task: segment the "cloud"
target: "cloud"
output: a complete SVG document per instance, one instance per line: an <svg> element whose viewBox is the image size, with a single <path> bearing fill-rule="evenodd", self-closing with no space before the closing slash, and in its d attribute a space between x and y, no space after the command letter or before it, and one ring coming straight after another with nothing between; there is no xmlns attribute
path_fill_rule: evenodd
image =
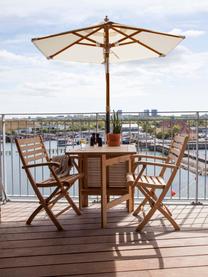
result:
<svg viewBox="0 0 208 277"><path fill-rule="evenodd" d="M6 109L5 103L7 103L7 108L11 107L10 100L24 97L24 102L28 101L27 105L19 105L16 110L28 112L33 110L33 106L43 111L53 112L54 107L56 112L66 111L69 109L74 112L99 110L104 111L105 104L105 80L104 67L101 65L91 65L75 63L66 63L49 61L45 59L41 60L39 55L33 56L18 55L8 51L2 50L0 53L0 59L4 61L0 66L0 97L10 95L11 97L4 101L1 108ZM111 97L112 107L118 107L134 110L138 97L154 99L156 90L156 95L166 95L166 89L171 90L177 83L177 90L186 85L186 90L190 92L192 89L198 82L207 86L207 74L208 52L204 52L196 53L184 46L178 46L171 54L164 58L160 58L144 61L138 61L111 65ZM58 103L56 107L54 103Z"/></svg>
<svg viewBox="0 0 208 277"><path fill-rule="evenodd" d="M189 38L196 38L202 36L206 34L206 31L202 30L189 30L183 31L180 29L176 29L176 28L172 30L168 33L178 35L183 35Z"/></svg>
<svg viewBox="0 0 208 277"><path fill-rule="evenodd" d="M155 0L127 1L109 1L83 0L79 1L71 0L61 0L57 1L41 0L2 0L0 11L1 36L0 63L0 112L72 112L105 111L105 79L104 66L52 61L48 61L33 46L30 41L30 37L64 31L94 23L102 20L107 13L112 21L159 30L166 32L172 29L172 33L185 35L193 40L186 40L167 56L163 58L111 65L111 107L115 109L119 108L130 111L142 110L146 107L168 108L184 109L189 99L188 107L205 107L208 100L206 94L208 84L207 76L208 53L204 43L206 38L207 30L207 19L204 15L208 12L208 1L199 0L195 1Z"/></svg>
<svg viewBox="0 0 208 277"><path fill-rule="evenodd" d="M1 2L0 17L14 17L25 18L27 17L34 21L34 17L39 18L43 24L51 24L54 22L47 20L57 15L54 24L59 24L59 22L73 23L82 22L88 19L97 17L102 19L105 15L104 13L109 12L110 15L115 14L115 17L126 14L132 14L140 16L147 15L161 16L163 14L169 15L188 14L192 14L201 12L203 13L208 11L208 2L205 0L194 1L186 0L181 1L169 0L129 0L127 6L126 0L114 1L108 0L104 1L86 0L77 1L73 0L68 1L66 0L53 1L47 0L29 0L31 1L23 0L2 0Z"/></svg>

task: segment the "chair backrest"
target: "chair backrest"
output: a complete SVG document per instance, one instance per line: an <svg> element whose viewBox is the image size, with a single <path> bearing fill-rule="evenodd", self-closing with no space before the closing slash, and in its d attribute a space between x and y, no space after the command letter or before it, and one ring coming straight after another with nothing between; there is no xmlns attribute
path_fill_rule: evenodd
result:
<svg viewBox="0 0 208 277"><path fill-rule="evenodd" d="M31 169L26 167L27 165L34 164L40 162L46 162L50 161L49 157L45 148L43 140L41 136L33 136L35 137L25 138L16 138L15 141L19 155L27 176L33 188L36 192L37 195L37 191L36 182L34 177L31 171Z"/></svg>
<svg viewBox="0 0 208 277"><path fill-rule="evenodd" d="M171 143L166 161L164 162L167 163L171 163L175 165L176 165L176 169L172 171L172 175L173 173L174 177L180 165L185 152L189 137L188 135L183 136L181 135L175 135ZM164 166L161 170L159 176L162 177L163 177L164 174L167 167Z"/></svg>
<svg viewBox="0 0 208 277"><path fill-rule="evenodd" d="M23 166L27 166L27 165L36 163L38 160L45 161L49 162L49 158L43 142L43 140L41 136L33 136L35 137L25 138L15 139L16 145L22 162Z"/></svg>

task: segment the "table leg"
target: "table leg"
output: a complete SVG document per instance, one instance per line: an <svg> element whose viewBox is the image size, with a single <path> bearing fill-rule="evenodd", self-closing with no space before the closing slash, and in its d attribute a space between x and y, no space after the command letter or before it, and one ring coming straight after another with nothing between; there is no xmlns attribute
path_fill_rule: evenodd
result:
<svg viewBox="0 0 208 277"><path fill-rule="evenodd" d="M134 187L133 189L130 185L128 189L129 196L129 200L127 200L127 208L129 213L133 212L134 208Z"/></svg>
<svg viewBox="0 0 208 277"><path fill-rule="evenodd" d="M107 223L107 191L106 174L106 168L105 163L106 159L106 155L102 155L101 160L101 227L104 228L106 227Z"/></svg>
<svg viewBox="0 0 208 277"><path fill-rule="evenodd" d="M88 195L83 195L82 198L82 206L84 207L88 207Z"/></svg>
<svg viewBox="0 0 208 277"><path fill-rule="evenodd" d="M85 156L83 156L82 169L82 170L84 173L84 177L82 182L82 186L83 190L85 187L86 189L88 185L87 184L87 177L88 179L87 173L88 175L87 168L87 157ZM81 197L82 205L81 203L82 207L88 207L88 195L84 194L83 193Z"/></svg>

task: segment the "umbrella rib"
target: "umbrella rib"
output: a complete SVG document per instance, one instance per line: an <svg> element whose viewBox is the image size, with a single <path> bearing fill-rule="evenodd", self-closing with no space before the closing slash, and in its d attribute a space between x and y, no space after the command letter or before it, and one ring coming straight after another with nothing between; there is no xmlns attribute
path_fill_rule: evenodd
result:
<svg viewBox="0 0 208 277"><path fill-rule="evenodd" d="M130 41L130 42L119 43L119 47L120 46L136 43L134 41Z"/></svg>
<svg viewBox="0 0 208 277"><path fill-rule="evenodd" d="M90 43L78 42L77 44L81 45L90 46L97 47L97 45Z"/></svg>
<svg viewBox="0 0 208 277"><path fill-rule="evenodd" d="M130 39L134 41L134 42L139 44L151 51L159 55L160 56L165 56L164 54L156 50L149 46L134 38L130 37L129 37ZM116 31L121 34L125 36L127 36L126 34L121 31L116 29L117 28L111 27L114 31Z"/></svg>
<svg viewBox="0 0 208 277"><path fill-rule="evenodd" d="M128 26L123 25L119 24L116 24L116 26L115 26L115 22L113 25L114 26L116 27L120 27L125 29L136 30L140 30L142 32L147 32L160 35L168 36L172 37L185 39L185 36L176 35L160 32L154 31L147 29L139 28Z"/></svg>
<svg viewBox="0 0 208 277"><path fill-rule="evenodd" d="M50 38L54 37L59 36L70 34L74 34L72 33L81 31L90 30L98 27L103 28L104 24L99 24L101 25L97 25L93 26L80 29L77 29L69 31L59 33L45 36L37 38L32 38L32 42L34 41L47 39Z"/></svg>
<svg viewBox="0 0 208 277"><path fill-rule="evenodd" d="M129 38L130 38L135 35L141 32L140 30L139 30L135 32L117 41L110 46L115 47L116 45L117 44Z"/></svg>
<svg viewBox="0 0 208 277"><path fill-rule="evenodd" d="M51 55L46 58L51 59L52 59L56 56L64 51L69 48L76 44L77 44L81 41L85 39L89 36L95 33L101 29L103 28L101 27L99 27L99 28L91 32L85 36L84 36L72 43L68 45L62 49Z"/></svg>
<svg viewBox="0 0 208 277"><path fill-rule="evenodd" d="M74 32L72 33L87 40L91 42L95 42L93 43L97 44L93 46L97 46L98 44L103 47L103 44L100 43L90 38L86 37L85 37L82 35L76 32Z"/></svg>

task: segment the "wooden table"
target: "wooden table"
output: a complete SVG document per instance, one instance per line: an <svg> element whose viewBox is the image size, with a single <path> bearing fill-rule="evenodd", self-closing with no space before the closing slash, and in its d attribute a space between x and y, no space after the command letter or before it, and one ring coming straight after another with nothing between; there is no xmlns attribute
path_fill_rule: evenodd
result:
<svg viewBox="0 0 208 277"><path fill-rule="evenodd" d="M79 162L78 166L80 171L83 173L84 177L80 179L79 188L79 200L80 208L88 206L88 195L101 195L101 226L105 227L107 223L107 210L124 201L127 201L127 206L130 213L133 209L133 192L131 187L127 185L126 174L131 171L131 161L130 156L136 153L136 147L132 144L127 145L121 145L117 147L110 147L104 144L102 147L94 146L93 147L87 146L85 148L73 149L65 154L74 154L79 156ZM121 196L110 201L110 196L114 196L117 195Z"/></svg>

